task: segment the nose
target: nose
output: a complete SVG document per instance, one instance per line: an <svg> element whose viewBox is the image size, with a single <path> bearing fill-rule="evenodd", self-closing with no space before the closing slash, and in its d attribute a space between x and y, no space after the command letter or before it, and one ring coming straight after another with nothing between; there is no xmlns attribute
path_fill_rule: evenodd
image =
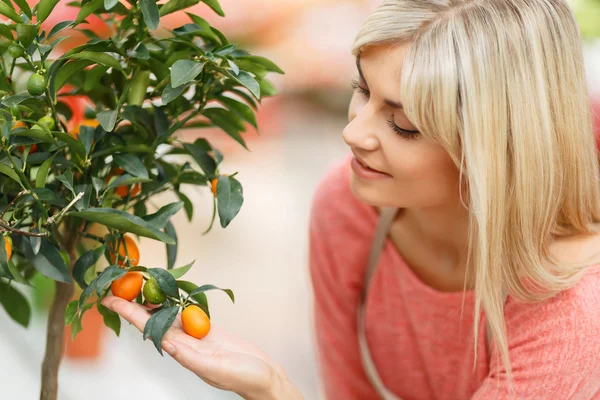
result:
<svg viewBox="0 0 600 400"><path fill-rule="evenodd" d="M343 138L346 144L352 148L358 148L367 151L375 151L380 145L379 140L375 132L375 123L372 121L373 117L372 113L369 108L368 104L362 107L361 109L353 108L351 103L351 109L349 113L349 122L343 130Z"/></svg>

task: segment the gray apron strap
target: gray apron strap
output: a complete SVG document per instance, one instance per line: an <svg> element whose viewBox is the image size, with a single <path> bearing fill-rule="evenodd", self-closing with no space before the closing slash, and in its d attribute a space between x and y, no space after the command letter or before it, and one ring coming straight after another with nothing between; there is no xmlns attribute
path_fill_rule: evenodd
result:
<svg viewBox="0 0 600 400"><path fill-rule="evenodd" d="M373 239L364 276L363 285L361 291L357 315L358 335L361 359L363 367L368 379L379 395L382 400L402 400L385 386L377 371L369 350L365 332L365 304L366 296L370 283L375 271L388 234L393 221L398 211L396 207L387 207L382 209ZM486 321L486 342L489 355L490 353L491 334ZM503 301L505 302L507 297L506 293L503 293Z"/></svg>

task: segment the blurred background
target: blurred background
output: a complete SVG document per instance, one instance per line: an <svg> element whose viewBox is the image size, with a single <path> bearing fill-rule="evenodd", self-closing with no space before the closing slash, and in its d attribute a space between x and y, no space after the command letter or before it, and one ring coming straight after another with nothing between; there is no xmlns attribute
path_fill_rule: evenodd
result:
<svg viewBox="0 0 600 400"><path fill-rule="evenodd" d="M200 235L209 224L213 196L208 188L186 193L197 206L191 224L181 212L175 222L180 243L177 266L196 260L195 266L186 277L198 284L209 283L233 289L236 295L235 305L221 292L208 292L213 322L257 345L284 367L290 378L301 390L307 400L319 398L319 382L311 313L312 295L308 272L307 251L309 205L315 186L328 167L348 151L341 137L347 118L347 107L351 94L350 82L355 72L354 60L349 51L361 20L378 4L379 0L282 0L220 0L226 15L223 20L201 3L192 10L228 35L231 41L273 60L287 73L282 76L270 75L281 94L264 100L258 116L260 132L250 131L245 135L250 153L220 132L207 130L185 132L187 138L205 136L226 154L222 173L239 172L239 178L244 186L245 202L239 215L225 231L217 225L206 237ZM60 400L142 398L147 399L236 399L240 397L210 387L167 356L162 358L135 328L124 322L120 338L103 326L101 319L95 312L88 312L76 342L66 341L66 355L60 370ZM41 278L30 294L35 316L29 329L18 327L0 308L0 382L11 382L0 389L0 399L38 399L40 367L45 343L46 311L51 300L52 286ZM592 97L600 127L600 0L572 0L585 40L586 65ZM141 265L156 267L167 265L164 246L143 238L140 243ZM50 27L63 20L74 19L74 12L61 0L61 11L53 13L54 19L47 21ZM188 22L185 14L173 14L164 19L165 26L173 28ZM107 29L102 20L89 18L90 28L100 34ZM177 200L164 195L156 201L157 206ZM72 46L86 39L73 35L66 44Z"/></svg>

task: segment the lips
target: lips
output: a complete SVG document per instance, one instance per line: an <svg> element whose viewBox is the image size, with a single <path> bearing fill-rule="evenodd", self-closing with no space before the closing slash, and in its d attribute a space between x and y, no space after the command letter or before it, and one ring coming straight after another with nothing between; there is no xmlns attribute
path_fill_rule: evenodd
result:
<svg viewBox="0 0 600 400"><path fill-rule="evenodd" d="M383 172L378 170L371 167L365 162L360 158L357 155L356 157L357 161L363 166L368 169L372 170L376 172L385 173Z"/></svg>

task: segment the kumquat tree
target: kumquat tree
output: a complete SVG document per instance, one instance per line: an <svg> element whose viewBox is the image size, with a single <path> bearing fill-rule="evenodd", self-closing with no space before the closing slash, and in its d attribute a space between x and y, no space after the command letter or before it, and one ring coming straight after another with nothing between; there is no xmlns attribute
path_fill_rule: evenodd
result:
<svg viewBox="0 0 600 400"><path fill-rule="evenodd" d="M62 21L47 31L41 28L59 0L42 0L32 6L24 0L0 0L0 27L0 228L6 246L0 246L0 302L15 322L27 327L31 316L31 307L22 291L37 273L56 281L56 291L48 319L46 350L42 367L41 400L56 400L64 327L71 324L73 338L81 329L81 316L95 305L107 324L118 336L121 322L118 315L99 303L109 293L131 301L156 304L142 337L151 339L160 353L162 337L180 313L187 333L200 339L211 329L206 291L220 289L210 284L197 285L182 279L193 263L176 268L177 236L170 218L183 209L191 222L194 205L180 190L183 185L203 186L214 194L212 217L208 232L217 218L224 229L236 217L243 203L243 190L235 174L224 174L219 170L224 155L205 138L186 143L175 134L189 128L218 127L246 149L242 134L250 124L258 129L255 112L264 97L276 95L274 85L265 77L269 72L284 73L273 62L229 43L225 35L198 16L188 12L189 22L159 37L156 33L161 17L197 4L201 0L85 0L68 4L79 9L76 20ZM138 235L166 244L167 265L139 266ZM58 45L72 29L82 32L90 39L84 44L61 52ZM110 38L97 37L86 25L86 17L98 15L110 26ZM174 191L180 201L155 208L152 198L165 191ZM91 102L83 118L78 118L70 99L81 95ZM224 17L218 0L202 0L213 11ZM103 256L109 266L96 269ZM221 289L234 301L232 290ZM187 162L174 163L171 155Z"/></svg>

